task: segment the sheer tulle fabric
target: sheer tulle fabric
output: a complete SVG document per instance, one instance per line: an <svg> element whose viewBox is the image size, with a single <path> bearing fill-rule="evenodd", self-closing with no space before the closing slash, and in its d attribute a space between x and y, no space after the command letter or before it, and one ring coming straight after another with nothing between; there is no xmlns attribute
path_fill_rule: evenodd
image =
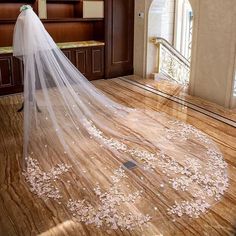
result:
<svg viewBox="0 0 236 236"><path fill-rule="evenodd" d="M228 180L225 161L214 142L202 132L189 125L171 118L163 113L132 109L119 104L111 100L89 82L71 63L55 44L36 15L30 8L20 13L15 27L14 40L14 55L23 60L24 66L24 175L32 192L46 201L55 201L64 209L70 213L74 220L101 227L131 229L157 219L161 225L164 218L180 220L184 217L197 217L203 213L223 195L228 185ZM137 167L133 169L126 169L123 164L128 161L134 163Z"/></svg>

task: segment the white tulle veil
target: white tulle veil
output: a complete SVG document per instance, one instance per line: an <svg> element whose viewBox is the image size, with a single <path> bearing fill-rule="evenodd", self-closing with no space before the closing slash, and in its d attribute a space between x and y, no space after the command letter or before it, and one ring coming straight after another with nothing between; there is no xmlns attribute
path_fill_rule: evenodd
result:
<svg viewBox="0 0 236 236"><path fill-rule="evenodd" d="M133 109L114 102L89 82L71 63L54 42L37 16L30 7L25 7L17 19L14 35L14 55L24 61L24 68L24 175L32 192L46 201L55 201L64 209L70 213L74 220L104 227L131 229L153 220L158 219L161 226L161 219L171 219L176 216L179 221L183 217L197 217L208 209L215 201L220 199L228 185L226 166L221 153L211 139L194 127L173 119L163 113Z"/></svg>

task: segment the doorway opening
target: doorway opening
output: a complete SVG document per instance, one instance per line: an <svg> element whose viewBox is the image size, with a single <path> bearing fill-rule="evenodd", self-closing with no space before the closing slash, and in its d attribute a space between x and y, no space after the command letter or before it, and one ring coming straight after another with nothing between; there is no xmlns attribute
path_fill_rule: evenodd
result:
<svg viewBox="0 0 236 236"><path fill-rule="evenodd" d="M152 76L156 78L162 78L169 79L181 84L186 85L189 83L190 69L190 65L192 46L193 18L193 12L189 0L154 0L150 6L148 18L148 34L147 57L147 69L146 71L147 77Z"/></svg>

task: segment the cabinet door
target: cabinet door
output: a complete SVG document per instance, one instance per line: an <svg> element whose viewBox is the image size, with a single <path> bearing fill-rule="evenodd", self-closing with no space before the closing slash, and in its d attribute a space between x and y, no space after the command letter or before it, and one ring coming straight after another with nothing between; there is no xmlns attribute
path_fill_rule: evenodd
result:
<svg viewBox="0 0 236 236"><path fill-rule="evenodd" d="M96 79L103 78L104 76L104 47L102 46L98 46L100 47L91 47L91 72L90 79Z"/></svg>
<svg viewBox="0 0 236 236"><path fill-rule="evenodd" d="M13 58L12 54L4 54L0 55L0 95L10 94L12 93L21 92L23 89L23 66L21 61L15 58Z"/></svg>
<svg viewBox="0 0 236 236"><path fill-rule="evenodd" d="M105 0L105 42L106 46L105 51L105 76L108 78L121 76L133 73L133 48L134 26L134 0Z"/></svg>
<svg viewBox="0 0 236 236"><path fill-rule="evenodd" d="M66 57L71 61L72 61L72 51L70 50L62 50Z"/></svg>
<svg viewBox="0 0 236 236"><path fill-rule="evenodd" d="M76 49L75 52L75 64L76 66L85 77L89 80L104 78L104 46L91 46L93 47L80 48Z"/></svg>
<svg viewBox="0 0 236 236"><path fill-rule="evenodd" d="M89 71L89 52L88 48L80 48L75 50L75 64L76 66L82 74L86 77L89 73L90 69Z"/></svg>
<svg viewBox="0 0 236 236"><path fill-rule="evenodd" d="M13 75L13 58L10 56L3 56L1 57L0 58L0 89L3 90L5 88L14 86Z"/></svg>
<svg viewBox="0 0 236 236"><path fill-rule="evenodd" d="M24 78L24 69L23 62L20 60L14 57L13 58L13 68L14 76L13 74L14 78L14 84L15 88L16 86L20 88L16 90L18 91L19 91L19 92L23 90Z"/></svg>

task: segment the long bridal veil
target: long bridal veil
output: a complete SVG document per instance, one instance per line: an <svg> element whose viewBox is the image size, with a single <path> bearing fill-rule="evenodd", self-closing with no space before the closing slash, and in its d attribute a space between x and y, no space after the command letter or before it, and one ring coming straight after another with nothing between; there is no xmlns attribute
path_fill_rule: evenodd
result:
<svg viewBox="0 0 236 236"><path fill-rule="evenodd" d="M227 168L221 153L213 141L206 135L192 126L174 119L163 113L129 108L113 101L94 86L75 68L54 42L33 10L28 5L20 14L17 20L14 33L14 56L23 60L24 66L24 175L31 191L43 200L54 202L71 215L74 220L88 224L113 228L131 229L157 219L164 224L163 219L177 219L198 217L202 214L213 204L222 197L228 185Z"/></svg>

